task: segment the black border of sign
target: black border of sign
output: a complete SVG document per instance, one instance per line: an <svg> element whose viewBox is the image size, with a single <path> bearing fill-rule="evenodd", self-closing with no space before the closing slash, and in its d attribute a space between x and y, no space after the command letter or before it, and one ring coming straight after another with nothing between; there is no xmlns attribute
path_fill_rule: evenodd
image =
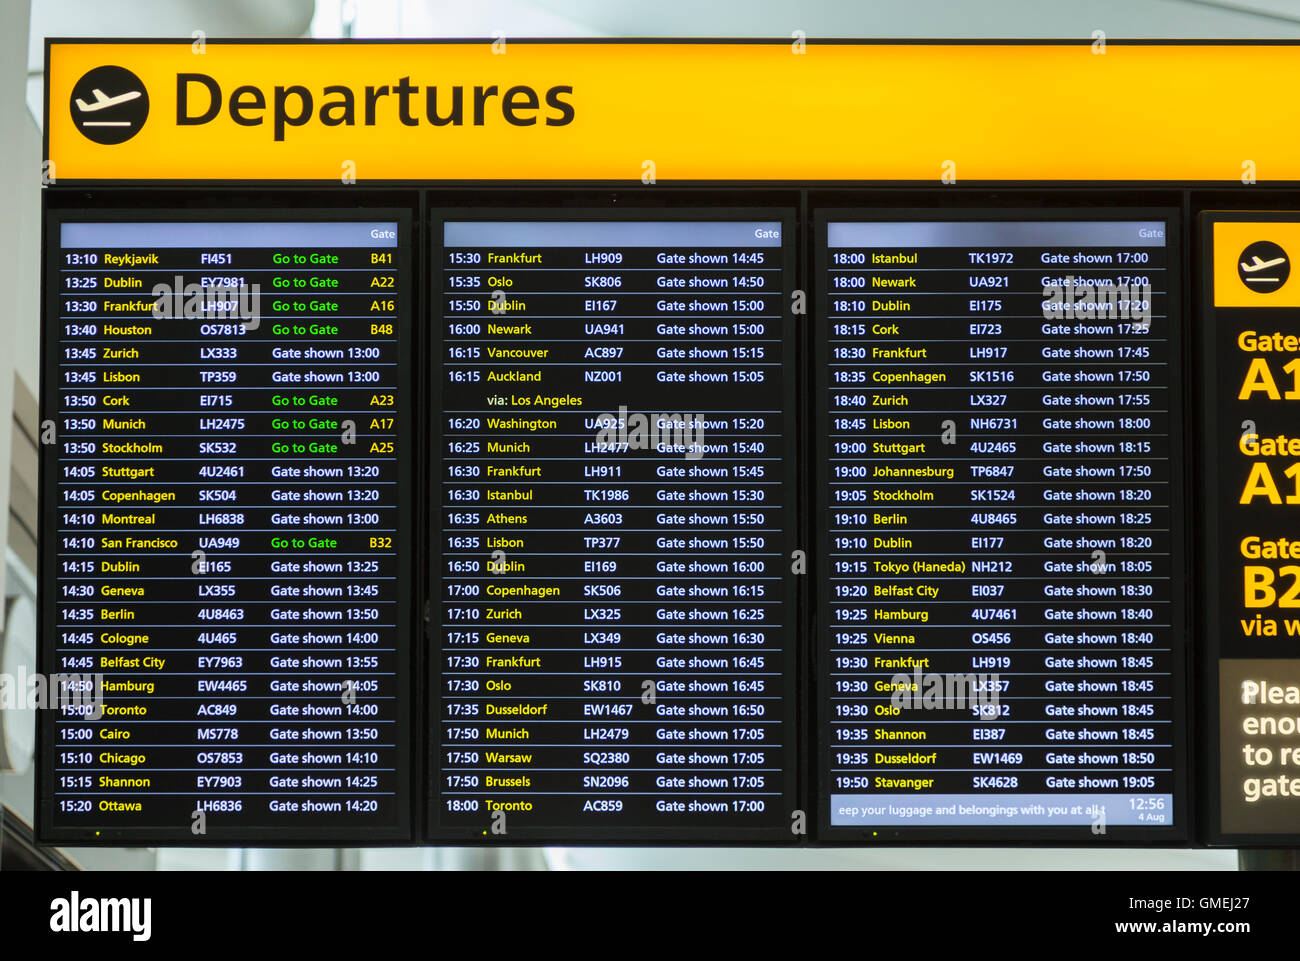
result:
<svg viewBox="0 0 1300 961"><path fill-rule="evenodd" d="M1165 827L1110 826L1104 835L1094 835L1089 828L991 828L946 826L930 828L879 829L874 837L866 830L829 825L829 746L824 734L829 721L826 681L829 669L825 633L830 625L816 622L810 638L815 666L817 713L814 729L807 738L814 765L817 836L820 845L911 846L1030 843L1106 848L1118 846L1185 846L1193 836L1195 805L1190 789L1188 710L1192 673L1191 643L1187 618L1187 571L1183 378L1186 310L1183 295L1183 217L1175 207L1053 206L1016 206L1012 196L1003 207L981 209L976 207L862 207L813 205L816 294L814 376L817 409L828 388L829 348L825 328L830 293L824 281L828 266L827 225L831 222L951 221L1161 220L1166 223L1168 269L1169 395L1170 597L1173 670L1173 824ZM815 480L811 501L829 510L824 494L829 481L829 443L818 408L816 426ZM829 535L820 512L814 514L817 565L824 565L829 552ZM831 604L829 576L819 575L815 611L822 616Z"/></svg>
<svg viewBox="0 0 1300 961"><path fill-rule="evenodd" d="M406 702L397 715L404 723L395 753L406 765L397 772L398 824L361 833L352 828L244 828L226 833L210 822L207 835L195 836L185 824L172 833L159 832L153 825L87 837L80 829L56 828L52 823L54 767L43 754L56 720L48 710L38 718L36 747L35 826L39 842L64 847L151 846L239 847L254 846L311 847L362 844L369 846L406 845L414 840L421 775L420 764L411 764L421 692L415 664L415 576L401 564L401 556L414 556L417 509L409 506L412 469L404 470L399 457L397 485L399 512L397 605L399 619L397 661L406 663L410 683L398 691ZM372 207L333 206L304 194L311 204L298 207L284 206L285 196L266 197L268 207L236 209L222 203L233 190L203 196L201 190L173 196L190 202L168 206L163 194L150 194L149 206L136 207L122 191L104 191L99 203L68 206L42 206L41 370L57 369L58 338L50 336L51 318L57 318L59 291L50 287L49 278L59 270L58 226L65 222L176 221L197 215L211 221L267 222L281 220L315 221L392 219L399 224L398 271L410 287L399 315L409 349L399 354L399 389L404 391L408 413L399 443L407 449L406 462L414 466L418 459L413 361L421 340L413 319L424 280L414 268L420 244L414 223L419 208L393 206L390 197ZM55 652L45 633L56 603L57 553L46 548L47 533L56 530L57 498L47 495L56 483L57 452L48 445L39 445L39 530L41 595L38 599L38 670L44 672ZM38 399L41 423L57 413L57 384L43 376Z"/></svg>
<svg viewBox="0 0 1300 961"><path fill-rule="evenodd" d="M434 736L434 726L440 723L441 682L436 644L440 624L431 618L426 622L425 641L428 655L426 840L441 845L508 846L523 844L553 846L597 845L792 846L803 840L789 830L790 814L804 806L801 774L807 729L803 722L803 685L798 683L801 664L803 579L787 574L783 582L786 619L782 629L786 737L782 749L783 818L779 827L749 829L694 827L591 827L584 830L544 827L509 827L507 834L482 836L488 821L472 827L438 825L441 736ZM454 206L444 197L428 208L430 285L429 326L438 325L428 338L427 360L430 372L442 370L442 227L445 222L520 220L547 221L732 221L777 220L782 221L782 305L788 305L796 274L796 239L802 230L793 204L758 207L748 203L725 204L721 194L706 206L687 197L631 195L625 207L613 194L607 207L596 207L590 194L570 195L570 205L537 206L533 197L514 195L520 206L509 206L507 196L484 201L480 193L463 206ZM801 331L798 321L787 312L783 313L782 402L786 410L783 476L786 486L786 526L780 541L785 558L797 547L803 489L798 480L799 465L792 448L802 433L797 404ZM442 534L438 510L432 503L427 513L428 591L430 614L443 603L440 574ZM442 459L430 446L428 492L443 483ZM441 412L442 378L435 385L430 375L430 437L435 410ZM668 199L667 205L647 206L647 200Z"/></svg>
<svg viewBox="0 0 1300 961"><path fill-rule="evenodd" d="M226 201L247 203L270 196L330 211L355 205L365 210L365 200L416 207L415 197L426 197L458 216L491 205L510 211L542 205L561 219L571 204L587 207L604 200L614 211L656 203L668 209L735 202L739 191L718 188L664 189L647 194L644 189L575 191L548 185L481 186L473 192L456 189L387 191L358 188L356 194L324 193L306 186L268 192L254 185L240 184L233 188L205 191L202 186L190 189L175 185L149 190L104 189L88 193L65 190L45 192L47 208L64 209L79 201L96 201L96 209L131 209L136 205L155 205L182 210ZM1030 218L1049 210L1081 220L1099 197L1132 199L1134 206L1114 208L1117 215L1136 216L1157 198L1167 205L1180 200L1185 211L1197 196L1188 190L1164 191L1136 186L1099 196L1097 190L1073 191L1030 186L989 191L930 187L924 190L903 187L890 190L789 191L774 187L742 193L750 202L767 201L774 208L798 204L800 215L794 240L799 254L793 268L799 289L809 290L812 237L808 210L815 206L842 209L867 207L878 219L895 215L899 209L943 210L943 216L955 220L965 210L983 210L993 201L1020 208ZM814 701L806 693L815 675L813 644L809 642L797 664L796 682L803 732L816 730L810 719ZM816 425L813 408L805 404L797 449L806 469L800 476L801 487L813 493L809 448ZM1300 199L1288 191L1260 190L1242 194L1239 188L1200 198L1220 203L1229 196L1268 205ZM422 230L413 230L412 242L421 289L416 291L417 317L427 317L427 308L420 307L428 281L424 275L431 258L418 255L425 239ZM1006 840L982 836L968 839L903 842L917 846L954 845L966 847L988 847L1027 839L1013 836ZM664 846L687 844L771 846L771 841L695 839L674 841L656 837L651 843ZM800 804L805 812L816 796L816 765L805 764ZM817 607L806 589L800 589L798 624L805 629L813 623ZM801 846L822 847L853 846L855 842L818 836L815 825L809 825L810 834L800 839ZM810 331L807 323L796 339L796 353L804 352L795 379L805 377ZM416 476L417 491L428 485L427 447L422 444ZM412 785L424 786L423 767L427 752L414 752ZM800 498L798 538L812 529L805 498ZM425 376L414 385L422 393L412 419L418 422L427 405ZM511 844L556 845L558 840L511 838ZM585 845L615 845L632 843L622 839L580 841ZM312 841L276 841L280 847L317 847ZM1104 846L1142 847L1145 842L1115 840ZM810 558L810 576L817 577L817 558L815 550ZM1054 844L1089 846L1092 840L1058 841ZM1180 290L1185 301L1190 271L1185 271ZM184 839L185 845L219 845L223 843ZM413 805L421 802L424 788L411 791ZM416 671L415 684L419 690L428 670ZM388 842L367 838L366 845L402 844L411 842ZM1169 838L1145 843L1179 847ZM441 844L483 843L477 839L473 842L438 839ZM424 570L425 558L417 558L417 570ZM424 325L417 321L414 332L419 336ZM425 577L417 576L417 585L427 584ZM425 645L418 643L413 647L418 654ZM417 513L424 499L417 498ZM806 385L799 394L806 399ZM418 714L414 723L425 722ZM1184 385L1186 394L1194 385Z"/></svg>

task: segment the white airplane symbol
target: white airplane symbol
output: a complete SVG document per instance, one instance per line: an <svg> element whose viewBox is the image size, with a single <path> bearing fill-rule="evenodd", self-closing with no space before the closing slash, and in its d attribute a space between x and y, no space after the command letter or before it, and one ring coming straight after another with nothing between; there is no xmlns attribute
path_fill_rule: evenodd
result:
<svg viewBox="0 0 1300 961"><path fill-rule="evenodd" d="M95 103L89 103L79 98L75 101L78 107L82 112L94 112L142 97L142 91L130 91L121 95L109 97L101 90L96 88L92 90L95 99Z"/></svg>
<svg viewBox="0 0 1300 961"><path fill-rule="evenodd" d="M1283 263L1287 260L1285 256L1266 261L1262 261L1257 255L1252 257L1253 264L1241 263L1241 269L1245 272L1254 272Z"/></svg>

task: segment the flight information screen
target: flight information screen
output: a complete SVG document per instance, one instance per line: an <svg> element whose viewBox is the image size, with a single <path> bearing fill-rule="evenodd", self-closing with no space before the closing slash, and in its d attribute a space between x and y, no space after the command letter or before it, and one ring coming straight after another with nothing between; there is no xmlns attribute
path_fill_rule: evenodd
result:
<svg viewBox="0 0 1300 961"><path fill-rule="evenodd" d="M42 672L62 700L40 716L39 832L53 843L584 843L860 843L1006 840L1179 842L1188 836L1183 438L1181 229L1176 209L863 212L808 195L806 218L788 206L461 206L362 193L357 208L301 210L62 208L47 211L42 454Z"/></svg>
<svg viewBox="0 0 1300 961"><path fill-rule="evenodd" d="M789 827L794 801L792 538L794 532L792 326L787 310L792 265L788 221L779 211L689 219L631 212L556 219L510 212L495 219L452 214L437 229L438 383L433 399L435 469L431 482L434 620L430 646L431 831L456 838L691 838L794 840Z"/></svg>
<svg viewBox="0 0 1300 961"><path fill-rule="evenodd" d="M135 210L115 215L66 213L49 217L43 409L54 430L44 466L43 658L48 671L92 680L88 696L43 714L43 833L59 841L405 839L410 838L410 599L409 396L411 339L408 212L245 214L192 210L150 214Z"/></svg>
<svg viewBox="0 0 1300 961"><path fill-rule="evenodd" d="M821 818L828 838L898 839L935 829L945 837L987 836L1001 829L1086 836L1181 829L1178 808L1183 671L1177 386L1179 347L1178 282L1169 215L1140 220L874 219L828 214L819 219L817 342L819 391L817 520L823 564L818 651Z"/></svg>

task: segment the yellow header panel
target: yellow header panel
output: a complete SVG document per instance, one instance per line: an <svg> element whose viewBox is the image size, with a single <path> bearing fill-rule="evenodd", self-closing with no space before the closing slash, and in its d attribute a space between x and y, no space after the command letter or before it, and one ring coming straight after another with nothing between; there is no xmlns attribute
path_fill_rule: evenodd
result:
<svg viewBox="0 0 1300 961"><path fill-rule="evenodd" d="M1236 222L1220 221L1213 224L1213 299L1215 307L1300 307L1300 271L1292 272L1292 256L1300 253L1300 222L1262 221Z"/></svg>
<svg viewBox="0 0 1300 961"><path fill-rule="evenodd" d="M649 180L1073 180L1300 181L1300 100L1287 94L1300 70L1300 47L1282 45L1025 45L570 42L374 43L94 43L70 41L48 45L47 152L55 180Z"/></svg>

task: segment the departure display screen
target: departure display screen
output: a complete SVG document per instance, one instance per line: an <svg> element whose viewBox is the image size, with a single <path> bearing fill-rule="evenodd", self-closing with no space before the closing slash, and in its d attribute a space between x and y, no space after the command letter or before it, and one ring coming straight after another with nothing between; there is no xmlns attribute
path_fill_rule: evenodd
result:
<svg viewBox="0 0 1300 961"><path fill-rule="evenodd" d="M983 219L848 220L836 212L819 218L818 425L818 527L823 564L818 652L821 815L829 837L968 836L1011 829L1083 835L1167 829L1177 824L1183 676L1178 421L1174 391L1179 364L1176 257L1171 257L1170 220Z"/></svg>
<svg viewBox="0 0 1300 961"><path fill-rule="evenodd" d="M58 208L47 215L44 413L42 660L61 700L41 715L40 832L60 843L681 843L826 844L998 840L1179 842L1186 838L1187 691L1180 219L1175 209L888 211L839 206L451 206L388 194L348 208Z"/></svg>
<svg viewBox="0 0 1300 961"><path fill-rule="evenodd" d="M297 840L316 838L410 839L411 583L410 426L410 218L408 212L373 210L357 215L131 211L114 215L64 213L48 221L44 410L50 435L44 468L43 656L49 671L67 676L68 704L43 713L42 817L47 835L66 842Z"/></svg>
<svg viewBox="0 0 1300 961"><path fill-rule="evenodd" d="M794 514L789 228L779 210L757 218L644 219L633 212L602 219L448 219L441 224L438 257L439 381L433 409L436 470L430 486L436 622L432 626L430 724L432 829L453 837L663 838L684 837L794 839L787 825L795 805L791 548Z"/></svg>

